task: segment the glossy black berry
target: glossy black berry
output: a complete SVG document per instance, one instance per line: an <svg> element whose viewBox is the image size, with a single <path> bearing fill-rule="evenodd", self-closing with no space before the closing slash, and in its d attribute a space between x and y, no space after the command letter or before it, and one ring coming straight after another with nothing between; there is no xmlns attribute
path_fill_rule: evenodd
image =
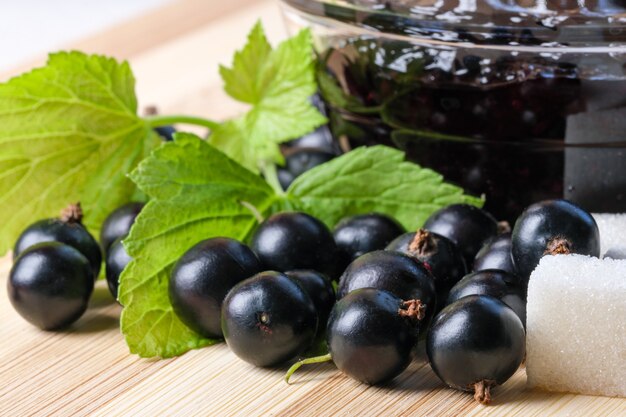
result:
<svg viewBox="0 0 626 417"><path fill-rule="evenodd" d="M418 312L414 310L409 311L412 303L408 303L388 292L370 288L363 288L352 292L337 302L331 313L327 328L327 342L330 354L338 369L354 379L369 384L378 384L392 379L406 369L412 359L413 347L417 344L419 323Z"/></svg>
<svg viewBox="0 0 626 417"><path fill-rule="evenodd" d="M298 177L305 172L317 166L327 162L334 158L336 155L314 148L298 148L293 151L288 153L285 158L285 167L294 177Z"/></svg>
<svg viewBox="0 0 626 417"><path fill-rule="evenodd" d="M68 326L80 318L85 311L94 286L93 275L90 264L86 257L73 247L57 242L43 242L30 247L17 258L11 270L7 284L8 296L13 306L22 317L32 324L44 330L54 330Z"/></svg>
<svg viewBox="0 0 626 417"><path fill-rule="evenodd" d="M317 328L317 313L313 302L302 287L281 272L267 271L258 274L236 285L227 295L222 306L222 330L229 348L241 359L256 366L273 366L293 358L308 348L314 339Z"/></svg>
<svg viewBox="0 0 626 417"><path fill-rule="evenodd" d="M174 134L178 131L172 126L167 125L169 126L163 126L155 127L154 129L157 134L165 141L173 141L174 139Z"/></svg>
<svg viewBox="0 0 626 417"><path fill-rule="evenodd" d="M133 202L122 206L110 213L103 223L100 234L100 242L104 251L108 250L109 246L117 239L126 236L129 232L136 218L144 206L144 203Z"/></svg>
<svg viewBox="0 0 626 417"><path fill-rule="evenodd" d="M386 215L375 213L359 215L344 218L338 223L333 232L335 241L337 245L339 257L347 264L361 255L377 250L383 250L394 239L406 231L396 220L395 220Z"/></svg>
<svg viewBox="0 0 626 417"><path fill-rule="evenodd" d="M518 276L502 270L491 269L475 272L467 275L453 287L450 291L446 304L450 304L464 297L471 295L488 295L498 299L503 302L513 310L525 325L526 319L526 291L525 287Z"/></svg>
<svg viewBox="0 0 626 417"><path fill-rule="evenodd" d="M408 255L414 257L423 263L426 268L429 269L434 279L438 303L437 310L443 308L450 289L468 272L463 257L458 248L453 242L442 236L424 229L420 229L415 233L407 233L402 235L396 239L387 246L386 250L397 251Z"/></svg>
<svg viewBox="0 0 626 417"><path fill-rule="evenodd" d="M312 300L317 312L318 318L318 331L324 331L327 323L330 312L336 300L335 292L330 279L325 275L316 271L310 270L296 270L287 272L284 274L302 287Z"/></svg>
<svg viewBox="0 0 626 417"><path fill-rule="evenodd" d="M474 392L474 398L481 403L489 403L491 399L491 390L494 386L502 384L512 376L521 364L525 353L525 332L521 321L514 311L500 301L490 296L472 295L461 299L443 309L434 319L427 337L427 353L432 369L443 382L456 389L465 391Z"/></svg>
<svg viewBox="0 0 626 417"><path fill-rule="evenodd" d="M266 268L279 271L286 271L300 269L311 269L330 274L333 272L336 253L336 246L332 235L328 228L319 220L307 214L298 212L286 212L273 215L263 222L252 236L251 247Z"/></svg>
<svg viewBox="0 0 626 417"><path fill-rule="evenodd" d="M300 149L316 149L331 154L338 154L339 152L337 145L328 126L324 125L319 127L314 131L301 137L282 144L281 147L287 155L291 150Z"/></svg>
<svg viewBox="0 0 626 417"><path fill-rule="evenodd" d="M159 126L153 128L156 133L165 141L174 141L174 135L177 131L173 126L169 125ZM151 116L155 116L159 114L159 109L155 106L147 106L144 111L146 116L150 117Z"/></svg>
<svg viewBox="0 0 626 417"><path fill-rule="evenodd" d="M245 245L233 239L219 237L205 240L200 242L187 251L178 261L171 272L169 284L169 297L174 311L183 323L196 332L206 337L222 337L222 332L220 319L222 303L227 293L238 283L254 275L262 270L261 264L255 254Z"/></svg>
<svg viewBox="0 0 626 417"><path fill-rule="evenodd" d="M489 213L474 206L463 204L454 204L441 209L432 214L426 221L423 227L428 230L443 236L449 239L457 245L464 257L466 265L471 265L475 256L487 240L496 235L498 231L497 221Z"/></svg>
<svg viewBox="0 0 626 417"><path fill-rule="evenodd" d="M118 297L119 278L122 272L132 259L126 251L122 243L123 237L120 237L111 244L107 252L105 262L105 267L107 283L110 292L116 300Z"/></svg>
<svg viewBox="0 0 626 417"><path fill-rule="evenodd" d="M368 253L354 260L348 267L340 279L337 291L337 298L341 299L353 291L362 288L373 288L387 291L404 300L420 300L426 307L426 316L423 322L427 324L434 313L436 306L436 293L434 280L431 274L421 262L402 253L382 250Z"/></svg>
<svg viewBox="0 0 626 417"><path fill-rule="evenodd" d="M600 257L600 245L599 232L596 222L590 214L581 208L566 200L547 200L528 207L516 221L512 235L512 254L515 267L520 276L527 280L541 258L547 253L572 253Z"/></svg>
<svg viewBox="0 0 626 417"><path fill-rule="evenodd" d="M475 257L473 265L473 271L479 271L489 269L497 269L506 271L512 273L516 273L512 258L511 247L511 233L502 233L488 240Z"/></svg>
<svg viewBox="0 0 626 417"><path fill-rule="evenodd" d="M295 179L295 176L285 168L279 168L281 167L277 168L277 177L280 184L283 190L287 190L291 184Z"/></svg>
<svg viewBox="0 0 626 417"><path fill-rule="evenodd" d="M19 237L14 247L13 254L14 259L18 257L21 253L30 247L39 243L48 242L60 242L73 247L83 254L89 261L94 280L98 277L100 271L102 260L102 255L100 247L97 242L82 224L82 211L79 204L74 204L67 207L61 214L60 218L54 218L42 220L34 223L25 229Z"/></svg>

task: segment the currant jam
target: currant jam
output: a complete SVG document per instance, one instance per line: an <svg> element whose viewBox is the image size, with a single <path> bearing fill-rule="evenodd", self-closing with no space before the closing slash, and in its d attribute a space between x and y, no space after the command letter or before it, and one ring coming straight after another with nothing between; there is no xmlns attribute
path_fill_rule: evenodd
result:
<svg viewBox="0 0 626 417"><path fill-rule="evenodd" d="M446 179L463 187L468 193L486 196L486 208L499 218L512 220L530 203L549 198L567 198L592 211L626 211L626 9L611 1L574 1L538 2L522 0L432 1L320 1L284 0L286 17L297 27L312 26L318 57L317 76L322 96L328 105L332 131L343 149L383 143L406 151L408 159L442 174Z"/></svg>

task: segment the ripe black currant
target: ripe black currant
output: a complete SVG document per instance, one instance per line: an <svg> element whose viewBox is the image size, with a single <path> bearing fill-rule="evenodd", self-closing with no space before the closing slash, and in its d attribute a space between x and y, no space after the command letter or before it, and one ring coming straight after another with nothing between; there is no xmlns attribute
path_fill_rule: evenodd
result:
<svg viewBox="0 0 626 417"><path fill-rule="evenodd" d="M336 255L336 246L332 235L328 228L319 220L307 214L299 212L285 212L270 216L258 228L251 239L251 248L257 255L266 269L281 271L281 272L299 269L310 269L329 274L334 273L334 263Z"/></svg>
<svg viewBox="0 0 626 417"><path fill-rule="evenodd" d="M123 237L120 237L111 244L107 252L105 262L105 267L107 283L110 292L116 300L118 296L119 278L122 272L132 259L126 251L122 243Z"/></svg>
<svg viewBox="0 0 626 417"><path fill-rule="evenodd" d="M222 306L222 331L229 348L241 359L256 366L264 367L276 365L293 358L304 351L312 344L317 328L317 313L312 300L298 284L282 273L270 271L258 274L236 285L227 295Z"/></svg>
<svg viewBox="0 0 626 417"><path fill-rule="evenodd" d="M358 257L366 253L384 249L394 239L400 235L406 230L395 220L386 215L375 213L359 215L344 218L338 223L333 232L335 241L337 245L339 258L343 260L347 264Z"/></svg>
<svg viewBox="0 0 626 417"><path fill-rule="evenodd" d="M227 238L212 238L200 242L187 251L178 261L171 272L169 284L169 296L173 309L182 322L198 333L206 337L222 337L222 332L220 319L222 303L227 293L238 283L261 271L261 265L255 254L245 245L233 239Z"/></svg>
<svg viewBox="0 0 626 417"><path fill-rule="evenodd" d="M144 206L144 203L135 202L126 204L116 209L110 213L103 223L100 234L100 242L104 251L106 252L111 244L117 239L126 236L129 232L136 218Z"/></svg>
<svg viewBox="0 0 626 417"><path fill-rule="evenodd" d="M449 239L457 245L464 257L466 265L471 265L476 254L488 239L496 235L498 231L498 226L497 222L489 213L474 206L463 204L455 204L443 208L432 214L426 221L423 227L428 230L443 236Z"/></svg>
<svg viewBox="0 0 626 417"><path fill-rule="evenodd" d="M303 288L315 305L318 316L318 331L323 332L326 328L329 314L336 300L335 292L330 279L325 275L316 271L310 270L295 270L286 272L285 274Z"/></svg>
<svg viewBox="0 0 626 417"><path fill-rule="evenodd" d="M85 256L72 246L57 242L44 242L28 247L16 260L11 270L7 284L9 298L16 311L25 319L32 324L44 330L53 330L63 328L78 320L85 311L94 286L93 272L89 262Z"/></svg>
<svg viewBox="0 0 626 417"><path fill-rule="evenodd" d="M547 200L528 207L516 221L512 235L512 255L516 270L523 279L528 280L531 273L545 254L570 253L600 257L600 244L599 231L596 223L591 214L567 200Z"/></svg>
<svg viewBox="0 0 626 417"><path fill-rule="evenodd" d="M512 258L511 247L511 233L502 233L488 240L475 257L472 270L477 271L489 269L497 269L506 271L512 273L516 273Z"/></svg>
<svg viewBox="0 0 626 417"><path fill-rule="evenodd" d="M446 307L435 317L427 337L427 353L432 369L443 382L458 390L473 392L476 400L485 404L491 401L491 390L494 386L502 384L512 376L521 364L525 353L525 332L521 321L512 309L493 297L482 295L473 295L465 297Z"/></svg>
<svg viewBox="0 0 626 417"><path fill-rule="evenodd" d="M424 307L418 300L403 300L386 291L369 288L362 288L352 292L337 302L333 308L327 325L327 337L328 355L306 359L295 364L287 373L286 380L303 364L332 360L337 368L352 378L367 384L377 384L393 379L406 369L413 357L414 348L417 343L420 323L424 316Z"/></svg>
<svg viewBox="0 0 626 417"><path fill-rule="evenodd" d="M503 302L513 310L518 316L524 325L526 321L526 291L525 287L518 276L502 270L491 269L475 272L467 275L452 288L447 299L446 305L450 304L464 297L471 295L488 295L498 299Z"/></svg>
<svg viewBox="0 0 626 417"><path fill-rule="evenodd" d="M36 244L44 242L60 242L73 247L83 254L89 260L94 280L98 277L100 271L102 260L102 255L100 247L97 242L82 224L82 220L83 214L79 203L69 206L61 212L61 216L58 218L46 219L38 221L26 228L19 237L14 247L13 254L15 260L23 251Z"/></svg>

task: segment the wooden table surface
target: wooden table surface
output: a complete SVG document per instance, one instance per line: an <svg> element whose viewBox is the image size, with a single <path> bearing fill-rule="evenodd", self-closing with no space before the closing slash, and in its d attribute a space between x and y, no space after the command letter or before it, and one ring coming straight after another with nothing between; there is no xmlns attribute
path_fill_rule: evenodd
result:
<svg viewBox="0 0 626 417"><path fill-rule="evenodd" d="M239 415L350 416L445 416L449 415L538 416L556 415L579 416L626 416L626 399L551 393L525 389L525 373L521 371L494 392L495 401L487 407L476 404L470 395L445 388L422 358L415 361L406 372L386 386L372 387L360 384L342 375L329 363L304 368L294 376L292 386L283 382L284 369L258 369L240 361L222 344L190 352L180 357L167 360L146 360L130 355L118 327L121 308L113 301L102 281L97 284L88 312L68 330L55 333L39 331L21 319L7 300L5 282L12 261L9 255L0 261L0 416L53 415L154 416L158 415L207 416ZM104 53L130 60L138 81L138 95L142 105L157 104L164 113L182 113L221 118L237 113L242 107L225 98L216 68L219 63L229 63L232 52L244 43L247 32L259 17L265 23L269 38L275 42L285 37L285 29L276 0L231 0L224 2L209 0L182 0L69 47L86 51ZM25 69L19 67L10 73L0 74L0 81ZM37 57L32 64L42 63L45 57Z"/></svg>

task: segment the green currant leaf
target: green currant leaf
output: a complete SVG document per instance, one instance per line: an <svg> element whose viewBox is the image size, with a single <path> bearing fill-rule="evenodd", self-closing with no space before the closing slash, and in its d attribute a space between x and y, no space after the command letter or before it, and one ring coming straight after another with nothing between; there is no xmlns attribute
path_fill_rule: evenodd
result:
<svg viewBox="0 0 626 417"><path fill-rule="evenodd" d="M372 146L359 148L306 172L295 180L288 190L287 197L295 207L316 216L332 227L343 217L360 213L378 212L393 216L409 230L414 230L421 226L429 215L440 208L454 203L464 203L482 206L482 199L465 195L461 188L443 182L442 176L433 171L405 161L404 152L385 146Z"/></svg>
<svg viewBox="0 0 626 417"><path fill-rule="evenodd" d="M317 90L310 32L306 30L280 44L277 48L272 49L265 36L262 26L259 22L249 35L247 45L235 55L232 68L221 67L220 72L225 83L225 91L235 99L252 105L249 111L240 117L226 122L214 129L208 141L253 172L258 172L259 166L267 162L282 163L283 159L277 144L302 136L323 124L327 121L308 100Z"/></svg>
<svg viewBox="0 0 626 417"><path fill-rule="evenodd" d="M126 176L159 140L137 115L137 105L134 89L134 78L128 64L100 56L72 52L52 54L46 66L32 71L0 85L0 216L3 220L0 224L0 254L5 253L25 227L38 219L56 216L68 203L80 201L86 214L85 225L96 233L103 220L111 211L130 200L136 189Z"/></svg>

